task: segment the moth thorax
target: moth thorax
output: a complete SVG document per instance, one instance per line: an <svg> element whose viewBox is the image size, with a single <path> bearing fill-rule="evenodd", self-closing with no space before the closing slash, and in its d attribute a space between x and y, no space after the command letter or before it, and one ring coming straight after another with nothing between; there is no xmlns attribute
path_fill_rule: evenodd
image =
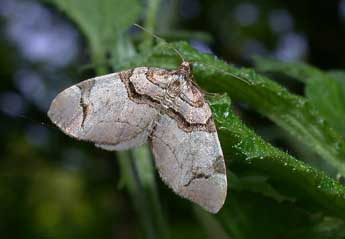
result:
<svg viewBox="0 0 345 239"><path fill-rule="evenodd" d="M180 94L183 84L184 80L183 82L183 76L181 79L179 76L179 78L172 80L172 81L169 85L167 90L167 94L170 96L174 97Z"/></svg>

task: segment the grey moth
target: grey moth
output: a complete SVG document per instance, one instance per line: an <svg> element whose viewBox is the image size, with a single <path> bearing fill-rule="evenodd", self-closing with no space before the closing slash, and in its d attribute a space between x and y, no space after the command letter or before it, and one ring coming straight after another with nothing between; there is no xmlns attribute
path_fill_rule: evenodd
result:
<svg viewBox="0 0 345 239"><path fill-rule="evenodd" d="M111 151L126 150L149 142L152 148L156 167L162 179L175 193L196 203L211 213L217 213L223 205L227 194L227 186L226 169L222 151L210 108L202 93L193 82L192 67L191 63L185 61L175 70L147 67L140 67L120 72L89 79L68 88L58 94L51 104L48 114L49 118L66 134L77 139L92 142L98 147Z"/></svg>

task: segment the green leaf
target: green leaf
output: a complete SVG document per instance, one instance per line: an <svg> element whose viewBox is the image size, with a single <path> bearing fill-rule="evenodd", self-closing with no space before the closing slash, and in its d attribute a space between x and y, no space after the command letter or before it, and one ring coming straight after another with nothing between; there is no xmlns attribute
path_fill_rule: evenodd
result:
<svg viewBox="0 0 345 239"><path fill-rule="evenodd" d="M278 72L289 76L306 83L305 95L309 99L315 110L317 110L323 118L321 121L325 119L329 125L343 135L345 135L345 121L343 120L345 116L345 72L339 71L323 72L316 68L304 63L290 62L281 62L276 60L260 57L255 57L255 62L258 69L263 71L274 72Z"/></svg>
<svg viewBox="0 0 345 239"><path fill-rule="evenodd" d="M344 122L345 114L345 73L341 71L322 72L322 71L305 63L289 62L281 62L276 60L260 57L255 57L255 62L258 69L263 71L274 72L278 72L287 75L303 82L306 84L305 93L314 110L319 112L319 122L325 120L330 126L344 136L345 136L345 120Z"/></svg>
<svg viewBox="0 0 345 239"><path fill-rule="evenodd" d="M260 239L277 239L275 238L288 239L302 238L307 239L339 239L344 238L345 234L344 226L344 222L338 219L324 217L320 214L310 213L302 208L297 207L294 203L281 203L254 193L242 192L235 191L231 193L232 198L224 206L224 207L216 217L217 217L231 238L242 239L249 239L253 238Z"/></svg>
<svg viewBox="0 0 345 239"><path fill-rule="evenodd" d="M318 78L323 77L324 74L319 70L318 69L301 62L283 62L276 60L268 58L256 56L254 59L256 67L258 70L266 72L279 72L296 79L302 82L307 82L312 78Z"/></svg>
<svg viewBox="0 0 345 239"><path fill-rule="evenodd" d="M327 218L332 221L336 224L325 227L325 219L322 214L312 213L306 205L316 203L315 199L328 195L323 204L331 203L330 198L336 199L338 195L331 196L328 192L319 191L320 185L335 182L324 174L312 168L267 144L251 130L245 127L234 113L230 110L228 97L216 96L209 99L219 131L226 158L235 157L234 162L229 168L234 171L239 171L240 177L228 173L231 193L223 208L217 216L228 233L232 237L241 239L258 238L337 238L341 238L345 235L345 231L342 229L345 223L334 218ZM333 188L342 192L342 203L344 203L345 190L339 184ZM305 198L304 193L311 194ZM286 188L290 188L289 193ZM231 143L235 146L230 147Z"/></svg>
<svg viewBox="0 0 345 239"><path fill-rule="evenodd" d="M327 72L329 76L338 81L345 81L345 71L339 70L332 70L328 72Z"/></svg>
<svg viewBox="0 0 345 239"><path fill-rule="evenodd" d="M119 35L115 44L112 50L112 56L111 60L112 70L117 71L119 67L117 66L121 65L121 62L126 61L132 57L136 56L136 51L132 43L128 37L128 36L123 35Z"/></svg>
<svg viewBox="0 0 345 239"><path fill-rule="evenodd" d="M269 179L269 177L268 176L258 175L252 174L254 175L245 175L240 177L230 172L229 171L230 176L229 177L229 182L231 182L231 189L238 191L248 191L262 194L264 196L275 199L276 201L281 202L287 201L294 202L295 198L285 196L280 193L276 190L268 183Z"/></svg>
<svg viewBox="0 0 345 239"><path fill-rule="evenodd" d="M314 79L308 82L306 86L306 95L314 106L331 126L345 137L345 80L340 81L330 78L317 78L319 79Z"/></svg>
<svg viewBox="0 0 345 239"><path fill-rule="evenodd" d="M138 0L100 0L96 1L92 0L42 0L44 1L53 4L64 12L68 17L72 19L86 37L90 46L92 60L94 64L104 64L106 60L106 55L112 48L116 41L118 36L126 30L138 19L141 8ZM98 74L104 74L107 72L103 68Z"/></svg>
<svg viewBox="0 0 345 239"><path fill-rule="evenodd" d="M277 123L301 140L310 140L306 144L322 153L326 158L330 157L343 156L344 145L341 145L343 151L338 151L334 144L341 142L327 126L318 122L314 112L310 111L309 107L303 98L293 95L279 85L262 76L256 74L253 70L245 69L237 69L217 59L213 56L197 52L185 43L163 44L121 67L128 68L141 65L148 66L158 66L168 68L176 68L181 61L172 48L178 49L183 55L185 59L194 63L194 75L199 84L205 89L212 92L227 92L233 99L245 102ZM293 197L308 205L317 205L325 212L345 218L345 188L322 172L311 167L285 153L278 150L265 142L251 130L244 126L228 107L227 101L223 100L215 104L211 103L218 126L223 150L227 161L232 163L231 168L237 175L253 170L261 175L269 177L269 183L281 194ZM339 163L338 159L334 160Z"/></svg>
<svg viewBox="0 0 345 239"><path fill-rule="evenodd" d="M337 210L341 210L345 213L345 188L322 172L315 169L295 159L291 156L273 147L264 141L251 130L244 126L239 119L230 109L226 109L226 100L222 99L216 99L210 102L218 128L223 150L227 159L233 160L233 168L229 168L240 174L247 174L253 171L265 176L269 177L267 181L274 187L275 191L267 191L267 188L256 188L257 192L261 192L263 195L270 196L279 200L278 194L285 195L286 198L293 197L302 202L308 202L317 204L326 211L333 211L336 215L344 217L343 213L338 214ZM331 210L329 203L339 204ZM251 188L246 188L250 191L255 191Z"/></svg>

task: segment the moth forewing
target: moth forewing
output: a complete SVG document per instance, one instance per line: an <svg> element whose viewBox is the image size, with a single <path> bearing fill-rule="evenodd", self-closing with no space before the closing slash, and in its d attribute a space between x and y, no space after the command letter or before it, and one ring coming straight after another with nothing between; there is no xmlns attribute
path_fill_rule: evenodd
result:
<svg viewBox="0 0 345 239"><path fill-rule="evenodd" d="M98 77L77 84L61 92L53 101L47 115L66 134L78 139L92 142L97 146L107 150L123 150L138 146L150 140L157 168L164 182L177 194L198 204L210 212L215 213L221 208L226 198L227 184L225 164L217 133L210 108L199 89L192 83L192 71L190 62L183 62L179 68L175 71L156 68L140 67L121 72Z"/></svg>

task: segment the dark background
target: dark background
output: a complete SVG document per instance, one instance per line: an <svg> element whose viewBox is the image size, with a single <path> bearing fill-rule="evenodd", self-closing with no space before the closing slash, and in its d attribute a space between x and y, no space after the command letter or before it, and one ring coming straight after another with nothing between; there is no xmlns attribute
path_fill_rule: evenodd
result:
<svg viewBox="0 0 345 239"><path fill-rule="evenodd" d="M121 187L119 167L114 154L102 151L86 143L78 142L65 136L52 125L46 117L46 113L51 101L59 91L81 80L92 76L92 70L83 70L85 65L89 63L88 52L83 38L72 23L61 14L51 7L34 0L1 0L0 5L0 134L0 238L126 238L140 235L137 216L127 192ZM280 1L258 0L254 1L198 0L183 1L162 1L161 21L158 21L157 33L168 40L177 38L184 39L178 34L187 30L205 32L198 37L187 40L197 49L212 53L225 60L237 65L252 66L252 55L270 56L285 61L305 61L323 69L345 68L345 1L314 1L298 0ZM173 235L188 235L192 238L202 238L206 234L201 230L188 201L179 198L158 180L159 194ZM271 123L262 119L250 118L250 111L248 123L258 128ZM298 93L304 92L300 86L285 81L286 87L291 87ZM271 142L284 148L290 148L282 142Z"/></svg>

